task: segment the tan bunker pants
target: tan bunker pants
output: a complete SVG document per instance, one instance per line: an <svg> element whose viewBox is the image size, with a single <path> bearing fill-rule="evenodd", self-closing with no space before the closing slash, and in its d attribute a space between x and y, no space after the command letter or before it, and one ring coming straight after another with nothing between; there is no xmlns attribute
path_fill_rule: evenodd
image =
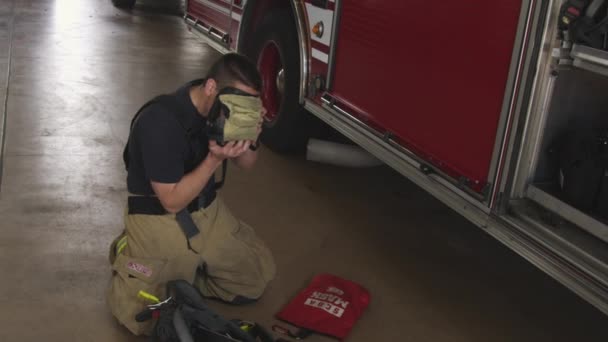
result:
<svg viewBox="0 0 608 342"><path fill-rule="evenodd" d="M238 296L256 300L262 295L268 283L275 276L275 265L271 253L265 245L256 235L252 228L236 219L218 197L209 207L192 213L192 218L201 233L190 239L190 245L172 213L160 216L150 215L125 215L125 232L115 240L110 249L110 257L113 273L108 293L108 303L114 316L135 335L151 334L154 322L137 323L134 317L150 303L137 294L143 291L161 299L165 298L165 287L168 280L183 279L192 283L199 288L203 295L231 302Z"/></svg>

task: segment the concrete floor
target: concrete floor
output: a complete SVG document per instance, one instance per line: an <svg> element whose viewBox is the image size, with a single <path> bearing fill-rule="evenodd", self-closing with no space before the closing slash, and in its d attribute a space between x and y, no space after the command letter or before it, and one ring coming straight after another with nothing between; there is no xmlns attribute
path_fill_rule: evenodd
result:
<svg viewBox="0 0 608 342"><path fill-rule="evenodd" d="M0 341L140 341L116 324L105 305L104 293L111 273L106 259L108 244L122 228L121 216L125 198L125 173L120 160L131 116L142 103L153 95L171 90L186 81L204 74L210 62L219 55L188 32L180 18L138 11L129 13L114 9L108 0L0 0L0 83L4 88L9 68L6 141L0 197L0 323ZM608 341L607 318L583 301L388 168L357 170L335 168L280 156L262 149L260 163L248 174L232 168L223 196L236 214L255 227L276 254L279 274L260 303L244 307L213 306L227 315L272 324L274 314L317 273L330 272L363 283L372 293L372 303L350 336L349 341ZM308 341L325 341L330 339L314 336ZM1 105L7 92L1 91Z"/></svg>

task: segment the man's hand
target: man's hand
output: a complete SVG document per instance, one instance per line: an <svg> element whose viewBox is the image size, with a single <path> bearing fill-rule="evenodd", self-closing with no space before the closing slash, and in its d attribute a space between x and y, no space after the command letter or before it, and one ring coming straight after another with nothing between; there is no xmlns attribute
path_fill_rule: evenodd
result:
<svg viewBox="0 0 608 342"><path fill-rule="evenodd" d="M249 146L251 145L251 141L239 141L229 142L224 146L218 145L216 141L209 141L209 153L207 158L211 158L217 162L221 162L226 159L230 159L238 157L249 150Z"/></svg>
<svg viewBox="0 0 608 342"><path fill-rule="evenodd" d="M215 141L210 141L209 147L210 151L207 158L211 158L214 162L219 164L222 161L226 159L232 159L236 166L243 169L251 169L257 160L257 152L250 149L250 146L258 143L260 135L262 131L265 116L267 112L265 108L262 108L261 112L261 116L257 126L257 135L255 140L251 141L247 140L248 141L231 142L223 147L217 145Z"/></svg>

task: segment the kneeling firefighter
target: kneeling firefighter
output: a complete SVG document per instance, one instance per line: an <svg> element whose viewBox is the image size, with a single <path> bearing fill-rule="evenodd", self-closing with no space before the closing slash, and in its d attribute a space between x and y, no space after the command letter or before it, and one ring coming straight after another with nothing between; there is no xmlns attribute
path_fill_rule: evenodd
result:
<svg viewBox="0 0 608 342"><path fill-rule="evenodd" d="M226 161L230 159L239 167L248 168L253 166L257 158L257 147L264 109L259 98L261 78L255 65L245 57L237 54L228 54L221 57L211 68L206 78L189 82L172 94L158 96L143 106L133 118L128 142L123 155L128 173L127 180L129 195L124 220L126 229L111 245L110 256L113 272L108 295L108 302L113 315L135 335L151 335L154 321L136 322L135 316L149 305L142 297L163 297L168 281L180 279L192 284L205 296L236 304L251 302L259 298L275 274L275 265L271 253L250 227L234 217L226 206L215 194L226 178ZM216 182L214 174L221 166L224 179Z"/></svg>

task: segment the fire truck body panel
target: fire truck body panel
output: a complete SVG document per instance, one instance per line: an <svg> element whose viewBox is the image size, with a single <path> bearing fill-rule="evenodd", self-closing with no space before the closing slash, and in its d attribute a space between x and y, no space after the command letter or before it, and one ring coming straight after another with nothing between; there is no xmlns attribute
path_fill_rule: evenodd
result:
<svg viewBox="0 0 608 342"><path fill-rule="evenodd" d="M463 179L475 190L480 191L489 183L488 179L505 92L521 5L520 1L480 1L468 5L461 2L376 1L342 2L332 82L329 93L362 121L369 121L424 160L456 179ZM415 13L432 13L431 19ZM399 22L399 31L390 27Z"/></svg>
<svg viewBox="0 0 608 342"><path fill-rule="evenodd" d="M334 21L338 21L339 12L336 11L335 2L328 2L328 8L319 8L306 1L305 7L308 25L308 32L311 32L310 37L311 63L310 74L325 79L325 87L327 88L331 86L328 78L330 74L330 65L334 65L330 60L331 46L335 45L335 39L338 27L334 26ZM323 23L322 33L321 37L313 33L314 27L319 23ZM332 6L329 4L335 4Z"/></svg>
<svg viewBox="0 0 608 342"><path fill-rule="evenodd" d="M232 32L233 21L232 16L232 6L231 1L217 0L194 0L188 2L188 10L190 13L194 13L199 21L206 23L208 29L211 34L217 35L218 38L222 39Z"/></svg>

